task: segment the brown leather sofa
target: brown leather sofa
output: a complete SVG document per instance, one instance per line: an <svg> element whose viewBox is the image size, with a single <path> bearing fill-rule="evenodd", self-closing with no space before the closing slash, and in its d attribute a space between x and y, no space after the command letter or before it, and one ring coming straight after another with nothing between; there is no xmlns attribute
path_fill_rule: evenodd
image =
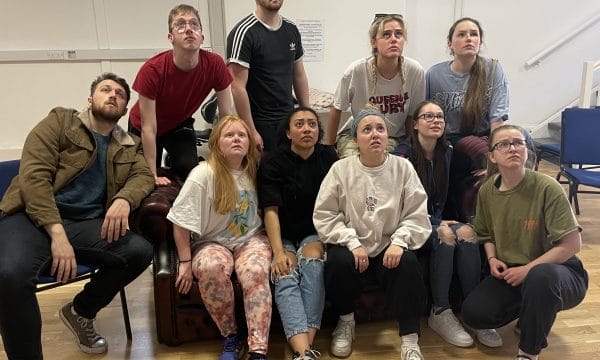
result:
<svg viewBox="0 0 600 360"><path fill-rule="evenodd" d="M140 207L136 212L132 224L132 229L144 236L154 244L153 272L156 328L159 342L172 346L187 342L205 339L212 339L220 336L219 330L203 305L197 286L193 286L190 293L183 295L178 293L175 284L177 274L178 260L176 248L173 237L172 224L165 218L183 184L178 179L171 177L172 182L170 186L156 188L142 203ZM242 325L244 322L242 306L237 306L236 311ZM237 299L241 299L241 290L238 284L234 282ZM241 300L235 303L241 305Z"/></svg>
<svg viewBox="0 0 600 360"><path fill-rule="evenodd" d="M189 294L183 295L179 294L174 286L177 274L177 252L172 233L172 224L165 218L181 187L181 182L174 180L171 186L158 188L145 199L136 213L132 223L132 229L153 242L155 250L153 262L154 296L156 327L159 342L172 346L187 342L205 339L214 339L220 336L219 331L202 302L197 286L193 286ZM384 300L381 292L376 287L368 286L360 299L356 313L357 321L385 320ZM241 329L245 328L245 319L243 315L242 293L238 283L234 280L234 289L236 296L236 316ZM272 332L281 332L281 326L276 307L273 307ZM335 325L336 318L330 310L326 309L324 316L324 327Z"/></svg>
<svg viewBox="0 0 600 360"><path fill-rule="evenodd" d="M165 218L181 187L181 182L174 179L171 186L158 188L144 200L134 216L131 228L153 242L155 250L153 264L155 316L158 341L171 346L193 341L218 338L221 334L203 304L197 286L193 286L189 294L182 295L177 292L175 285L177 273L178 259L172 231L172 224ZM377 321L388 319L382 290L373 281L366 284L357 305L355 316L358 322ZM245 331L245 320L243 310L241 286L233 279L236 302L236 316L241 332ZM337 318L330 306L326 303L322 327L326 328L335 326ZM428 283L428 249L422 249L417 254L422 265L426 283ZM282 328L276 307L274 304L271 333L282 332ZM455 290L451 296L454 309L460 308L460 294Z"/></svg>

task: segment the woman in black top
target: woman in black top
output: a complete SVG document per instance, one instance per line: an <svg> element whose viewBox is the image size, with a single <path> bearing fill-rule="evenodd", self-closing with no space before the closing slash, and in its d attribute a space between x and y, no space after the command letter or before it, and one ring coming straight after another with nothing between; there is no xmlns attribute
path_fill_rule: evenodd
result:
<svg viewBox="0 0 600 360"><path fill-rule="evenodd" d="M316 112L310 108L300 107L293 111L280 127L278 148L274 151L268 152L262 160L258 172L258 190L260 207L264 210L264 223L273 250L272 277L275 287L274 295L283 324L286 337L294 352L294 359L316 359L320 353L310 347L320 326L325 296L323 275L324 267L324 249L313 224L312 217L314 205L322 180L337 157L334 147L320 144L322 132Z"/></svg>

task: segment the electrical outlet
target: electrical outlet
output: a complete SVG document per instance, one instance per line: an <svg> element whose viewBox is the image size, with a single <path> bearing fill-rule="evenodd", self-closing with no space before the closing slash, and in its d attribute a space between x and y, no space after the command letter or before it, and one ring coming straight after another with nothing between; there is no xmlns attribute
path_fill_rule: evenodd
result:
<svg viewBox="0 0 600 360"><path fill-rule="evenodd" d="M46 53L47 58L50 60L64 60L65 58L65 52L62 50L48 50Z"/></svg>

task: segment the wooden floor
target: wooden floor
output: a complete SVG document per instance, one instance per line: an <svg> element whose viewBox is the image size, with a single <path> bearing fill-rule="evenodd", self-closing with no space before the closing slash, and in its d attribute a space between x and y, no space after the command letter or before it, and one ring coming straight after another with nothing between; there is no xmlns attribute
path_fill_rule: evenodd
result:
<svg viewBox="0 0 600 360"><path fill-rule="evenodd" d="M173 347L158 344L155 331L152 280L150 269L126 288L133 331L133 343L127 343L122 319L119 297L99 313L96 323L97 331L107 338L110 350L104 355L87 355L79 351L70 332L61 322L57 313L59 307L73 297L81 289L81 284L64 286L38 295L43 319L43 344L45 359L192 359L201 360L216 359L221 350L221 341L200 342ZM542 352L542 360L600 359L600 196L584 194L580 196L581 215L577 217L584 229L583 236L584 246L580 255L590 275L590 286L585 301L574 309L559 313L548 341L550 346ZM425 325L427 320L423 318L420 345L425 359L513 359L517 348L518 338L513 332L514 323L499 329L505 344L501 349L491 349L478 344L466 349L455 347L446 343ZM357 335L351 359L399 359L400 342L395 322L357 324ZM291 354L282 335L275 335L270 338L270 359L291 359ZM315 347L323 352L322 359L334 359L328 352L331 329L323 329L318 335ZM554 176L557 170L555 166L542 162L540 170ZM6 354L0 349L0 359L6 359Z"/></svg>

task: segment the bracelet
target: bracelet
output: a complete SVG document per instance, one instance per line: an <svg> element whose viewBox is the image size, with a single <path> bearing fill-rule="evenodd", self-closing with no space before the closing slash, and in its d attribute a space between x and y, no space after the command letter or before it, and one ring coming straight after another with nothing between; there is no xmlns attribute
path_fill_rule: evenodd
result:
<svg viewBox="0 0 600 360"><path fill-rule="evenodd" d="M187 260L179 260L179 263L185 263L190 262L193 260L189 259Z"/></svg>
<svg viewBox="0 0 600 360"><path fill-rule="evenodd" d="M498 259L497 258L496 256L490 256L490 258L489 256L487 260L489 263L490 260L494 258L494 259Z"/></svg>

